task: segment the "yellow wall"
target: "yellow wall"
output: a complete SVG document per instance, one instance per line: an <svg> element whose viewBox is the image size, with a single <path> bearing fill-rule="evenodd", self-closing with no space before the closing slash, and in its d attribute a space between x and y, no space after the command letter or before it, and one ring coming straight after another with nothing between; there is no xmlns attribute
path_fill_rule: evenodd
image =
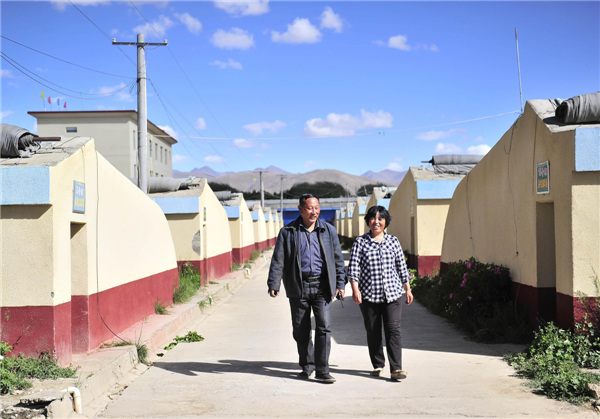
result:
<svg viewBox="0 0 600 419"><path fill-rule="evenodd" d="M446 262L473 257L484 262L501 264L510 268L513 280L527 285L548 287L553 284L537 283L537 249L536 230L538 204L553 203L556 264L556 291L570 296L580 289L591 295L595 291L589 281L592 268L597 269L600 250L598 243L598 212L599 192L598 172L574 173L574 130L552 133L528 102L524 113L504 135L496 145L472 171L459 184L454 194L448 214L442 251L442 261ZM545 161L550 161L550 194L537 195L535 187L536 164Z"/></svg>
<svg viewBox="0 0 600 419"><path fill-rule="evenodd" d="M255 244L253 221L249 210L244 199L241 197L240 210L240 218L234 219L229 219L229 224L231 235L232 248L242 248L253 245Z"/></svg>
<svg viewBox="0 0 600 419"><path fill-rule="evenodd" d="M81 149L54 166L50 166L50 205L1 206L2 262L2 307L58 305L70 301L72 295L89 295L172 269L176 267L175 252L166 220L159 207L123 175L94 150L94 140L89 140ZM85 184L85 214L73 213L73 181ZM31 287L31 279L35 278L36 287Z"/></svg>
<svg viewBox="0 0 600 419"><path fill-rule="evenodd" d="M204 257L209 258L231 251L232 247L231 236L229 229L229 224L227 215L225 210L205 179L203 179L204 184L202 193L199 200L200 208L200 216L202 220L202 227L201 238L203 246L206 250ZM206 208L206 222L203 215L204 208Z"/></svg>
<svg viewBox="0 0 600 419"><path fill-rule="evenodd" d="M353 236L356 237L363 235L365 232L370 231L364 220L365 212L360 213L360 205L357 204L354 209L352 220L352 228Z"/></svg>
<svg viewBox="0 0 600 419"><path fill-rule="evenodd" d="M416 210L417 206L417 193L416 184L412 173L409 169L395 192L390 199L389 212L392 218L390 226L387 230L388 233L396 236L402 245L403 249L413 255L417 255L417 247L416 237L414 243L411 239L411 218L414 217L415 229L418 219L418 215ZM413 214L411 214L411 199L412 201Z"/></svg>
<svg viewBox="0 0 600 419"><path fill-rule="evenodd" d="M258 214L258 220L253 222L253 227L254 233L255 243L261 243L267 240L267 232L265 220L262 208L258 207L255 212Z"/></svg>
<svg viewBox="0 0 600 419"><path fill-rule="evenodd" d="M429 199L427 200L418 200L416 208L417 215L417 222L415 234L417 243L417 256L440 256L442 252L442 245L447 214L449 209L450 199Z"/></svg>
<svg viewBox="0 0 600 419"><path fill-rule="evenodd" d="M274 218L273 220L274 215L271 210L270 208L265 208L265 210L263 214L265 217L267 239L273 239L275 236ZM267 220L268 217L268 222Z"/></svg>

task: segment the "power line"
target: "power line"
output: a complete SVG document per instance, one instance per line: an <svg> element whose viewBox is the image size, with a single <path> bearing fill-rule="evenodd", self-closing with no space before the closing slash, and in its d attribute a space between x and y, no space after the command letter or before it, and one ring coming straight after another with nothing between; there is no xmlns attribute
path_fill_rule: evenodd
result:
<svg viewBox="0 0 600 419"><path fill-rule="evenodd" d="M62 59L49 54L26 45L9 38L1 34L0 37L6 40L38 53L49 57L54 59L74 66L98 73L121 78L131 79L131 77L124 76L106 72L98 70L84 66Z"/></svg>
<svg viewBox="0 0 600 419"><path fill-rule="evenodd" d="M88 100L94 100L101 99L112 96L130 87L133 82L120 88L106 94L100 93L85 93L62 86L44 78L20 64L3 52L0 52L0 56L9 64L14 68L32 80L48 89L62 94L69 97ZM71 92L78 93L78 96L65 92L64 90ZM99 96L97 97L84 97L84 95ZM36 77L48 83L46 84L35 78ZM48 86L49 84L57 87Z"/></svg>

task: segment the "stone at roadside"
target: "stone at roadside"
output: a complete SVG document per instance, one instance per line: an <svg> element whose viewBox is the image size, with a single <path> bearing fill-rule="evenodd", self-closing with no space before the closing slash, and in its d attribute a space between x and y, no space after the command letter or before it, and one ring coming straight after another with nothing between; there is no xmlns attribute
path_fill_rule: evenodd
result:
<svg viewBox="0 0 600 419"><path fill-rule="evenodd" d="M48 404L54 401L63 397L64 393L58 390L45 390L38 392L34 393L24 396L20 398L20 403L25 406L38 405L43 405Z"/></svg>

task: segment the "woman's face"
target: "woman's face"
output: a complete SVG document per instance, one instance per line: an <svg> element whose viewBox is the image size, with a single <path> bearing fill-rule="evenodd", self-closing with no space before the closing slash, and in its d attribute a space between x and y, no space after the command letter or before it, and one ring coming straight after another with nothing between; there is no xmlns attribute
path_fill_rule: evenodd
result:
<svg viewBox="0 0 600 419"><path fill-rule="evenodd" d="M369 227L371 231L374 235L377 235L383 232L386 226L386 221L378 212L375 217L371 218L369 221Z"/></svg>

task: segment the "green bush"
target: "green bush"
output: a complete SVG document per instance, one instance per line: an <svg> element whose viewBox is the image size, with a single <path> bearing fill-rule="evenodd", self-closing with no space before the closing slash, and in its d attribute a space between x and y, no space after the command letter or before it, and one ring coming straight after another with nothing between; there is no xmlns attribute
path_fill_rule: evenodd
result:
<svg viewBox="0 0 600 419"><path fill-rule="evenodd" d="M174 290L173 303L182 303L186 302L199 290L201 281L201 276L197 268L190 263L187 262L180 266L179 275L179 287Z"/></svg>
<svg viewBox="0 0 600 419"><path fill-rule="evenodd" d="M260 256L261 252L255 249L256 250L253 250L249 259L250 261L254 261L256 259Z"/></svg>
<svg viewBox="0 0 600 419"><path fill-rule="evenodd" d="M77 369L69 367L65 368L60 367L49 351L44 352L38 357L27 357L21 354L17 356L5 356L14 349L5 342L0 342L0 354L4 357L0 364L1 383L0 388L0 394L7 394L19 389L29 388L32 384L27 380L32 378L43 379L69 378L75 376Z"/></svg>
<svg viewBox="0 0 600 419"><path fill-rule="evenodd" d="M525 352L511 355L505 357L508 363L521 375L531 380L527 383L538 392L558 400L565 400L575 403L580 403L590 400L588 393L588 384L600 382L600 375L591 372L581 371L579 367L592 368L600 368L600 355L598 341L595 337L581 334L576 331L562 330L552 323L548 323L537 331L532 342ZM578 324L577 329L582 327Z"/></svg>
<svg viewBox="0 0 600 419"><path fill-rule="evenodd" d="M411 288L416 299L436 314L442 315L470 334L475 340L490 342L524 342L529 340L531 336L531 331L524 312L518 309L512 298L511 289L511 281L508 269L499 265L481 263L472 258L468 260L449 263L448 268L443 274L437 275L411 278Z"/></svg>

